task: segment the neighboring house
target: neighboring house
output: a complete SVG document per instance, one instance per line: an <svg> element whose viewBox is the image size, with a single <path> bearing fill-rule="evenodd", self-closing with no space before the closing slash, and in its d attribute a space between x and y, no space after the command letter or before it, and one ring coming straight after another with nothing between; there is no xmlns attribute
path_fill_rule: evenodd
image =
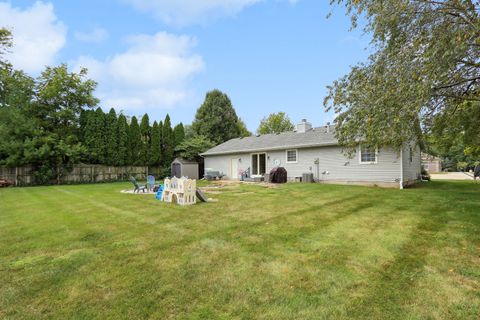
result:
<svg viewBox="0 0 480 320"><path fill-rule="evenodd" d="M421 154L422 166L423 168L430 173L441 172L442 170L442 162L440 158L424 153Z"/></svg>
<svg viewBox="0 0 480 320"><path fill-rule="evenodd" d="M289 180L295 180L304 173L313 173L315 181L326 183L344 183L376 185L387 187L403 187L413 183L419 179L421 170L420 150L418 146L406 146L400 151L396 151L390 148L374 149L362 144L358 148L356 154L351 158L345 156L334 135L335 127L330 125L314 128L306 120L302 120L295 131L278 134L271 134L232 139L213 148L202 154L205 160L205 167L221 171L230 179L238 179L242 172L247 171L254 177L267 175L272 168L279 166L286 168Z"/></svg>

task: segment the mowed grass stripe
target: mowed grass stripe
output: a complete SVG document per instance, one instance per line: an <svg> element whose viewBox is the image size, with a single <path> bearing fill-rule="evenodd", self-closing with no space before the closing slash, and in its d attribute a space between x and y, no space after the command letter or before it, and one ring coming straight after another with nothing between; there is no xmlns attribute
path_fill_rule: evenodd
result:
<svg viewBox="0 0 480 320"><path fill-rule="evenodd" d="M404 191L348 186L290 184L272 189L251 185L229 186L209 195L220 201L186 208L160 203L150 196L120 194L121 189L130 188L129 184L80 185L0 190L3 208L0 217L9 221L0 225L0 255L4 263L0 264L0 317L25 318L210 318L240 319L397 318L442 318L475 319L479 317L478 270L480 188L470 183L446 183L442 182Z"/></svg>

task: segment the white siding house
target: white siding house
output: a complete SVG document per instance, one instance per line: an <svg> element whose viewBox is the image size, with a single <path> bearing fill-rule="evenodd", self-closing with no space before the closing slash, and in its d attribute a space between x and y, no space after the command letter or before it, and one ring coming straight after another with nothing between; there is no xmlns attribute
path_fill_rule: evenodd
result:
<svg viewBox="0 0 480 320"><path fill-rule="evenodd" d="M313 128L304 119L295 132L291 132L232 139L209 150L202 154L205 160L205 168L210 168L224 173L228 179L238 179L242 171L248 171L251 176L262 176L269 173L272 168L279 166L283 167L287 170L288 180L293 180L305 173L313 173L315 181L326 183L345 183L375 185L387 187L402 187L413 183L419 179L421 168L420 150L418 146L405 146L401 152L388 148L384 148L377 150L368 148L364 145L359 146L354 156L350 158L345 155L334 136L334 126L329 126Z"/></svg>

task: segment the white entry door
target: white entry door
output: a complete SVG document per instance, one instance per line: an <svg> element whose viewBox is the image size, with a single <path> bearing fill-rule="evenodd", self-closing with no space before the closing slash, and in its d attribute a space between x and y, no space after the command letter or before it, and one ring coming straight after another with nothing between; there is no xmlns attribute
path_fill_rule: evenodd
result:
<svg viewBox="0 0 480 320"><path fill-rule="evenodd" d="M238 160L236 157L235 159L231 159L231 167L230 178L236 180L238 179Z"/></svg>

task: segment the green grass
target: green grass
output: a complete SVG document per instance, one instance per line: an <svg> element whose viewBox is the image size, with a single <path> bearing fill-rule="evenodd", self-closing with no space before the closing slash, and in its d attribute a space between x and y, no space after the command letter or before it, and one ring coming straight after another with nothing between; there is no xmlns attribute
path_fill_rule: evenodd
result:
<svg viewBox="0 0 480 320"><path fill-rule="evenodd" d="M289 184L273 189L254 185L228 186L209 196L220 201L186 208L162 203L149 196L122 194L117 191L131 187L127 184L108 184L0 189L0 318L29 318L136 319L140 318L225 319L480 319L480 185L472 182L445 182L435 181L412 189L400 190L348 186Z"/></svg>

